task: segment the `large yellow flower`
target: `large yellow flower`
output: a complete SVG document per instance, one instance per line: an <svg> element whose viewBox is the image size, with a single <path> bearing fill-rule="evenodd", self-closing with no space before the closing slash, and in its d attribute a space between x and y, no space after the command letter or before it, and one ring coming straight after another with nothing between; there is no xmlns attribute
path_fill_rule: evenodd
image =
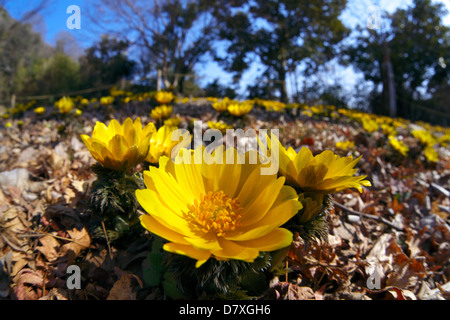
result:
<svg viewBox="0 0 450 320"><path fill-rule="evenodd" d="M354 167L361 157L355 159L351 156L345 157L341 157L328 150L324 151L314 157L312 153L307 147L302 147L298 153L290 146L287 150L276 137L274 143L279 143L279 174L286 177L288 184L294 187L297 187L304 191L313 192L319 192L325 194L329 194L342 191L351 188L355 188L362 193L362 186L371 186L370 182L364 179L367 175L353 176L357 171ZM276 161L276 157L272 157L272 161Z"/></svg>
<svg viewBox="0 0 450 320"><path fill-rule="evenodd" d="M93 157L97 161L104 167L117 171L125 171L135 166L143 161L147 155L149 150L151 136L156 130L153 123L149 123L143 128L139 117L134 122L128 117L122 125L115 119L111 120L108 126L101 122L97 122L92 133L92 138L86 135L81 135L81 139L85 144Z"/></svg>
<svg viewBox="0 0 450 320"><path fill-rule="evenodd" d="M167 251L188 256L196 260L196 267L199 267L210 258L221 260L228 260L232 259L253 262L261 251L273 251L289 246L294 236L289 230L280 227L297 213L302 206L294 189L284 185L285 179L274 175L260 175L260 168L264 165L238 161L236 149L228 148L226 152L221 149L225 161L227 156L235 157L234 164L218 163L208 164L204 161L196 164L194 152L184 149L180 150L179 157L191 159L190 163L170 159L164 156L160 158L159 167L151 167L149 171L144 171L144 181L147 189L136 190L137 199L147 213L140 217L141 224L151 232L168 240L163 248ZM206 150L201 146L196 151Z"/></svg>
<svg viewBox="0 0 450 320"><path fill-rule="evenodd" d="M180 137L171 137L175 130L182 130L172 126L164 125L158 129L158 131L152 134L150 142L150 149L147 156L145 160L151 163L158 163L160 157L164 155L164 156L171 157L172 149L180 143L180 147L186 147L191 141L189 132L187 130L183 132L182 137L182 141L178 142ZM174 138L174 140L171 139Z"/></svg>

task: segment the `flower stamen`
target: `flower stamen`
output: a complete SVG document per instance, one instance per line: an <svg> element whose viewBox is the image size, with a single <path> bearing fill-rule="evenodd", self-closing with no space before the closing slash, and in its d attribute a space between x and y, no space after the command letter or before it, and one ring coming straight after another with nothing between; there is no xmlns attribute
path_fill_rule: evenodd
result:
<svg viewBox="0 0 450 320"><path fill-rule="evenodd" d="M239 227L239 222L242 216L242 209L237 198L232 198L228 196L222 191L216 192L209 192L205 195L201 195L200 200L195 199L193 204L188 206L189 212L185 214L188 222L193 230L205 233L213 233L220 237L225 236L226 232L232 231Z"/></svg>

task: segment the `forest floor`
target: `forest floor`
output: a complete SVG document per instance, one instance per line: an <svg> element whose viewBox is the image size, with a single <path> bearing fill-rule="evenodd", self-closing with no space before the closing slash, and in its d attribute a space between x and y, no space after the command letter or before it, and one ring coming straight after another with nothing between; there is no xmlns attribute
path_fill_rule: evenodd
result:
<svg viewBox="0 0 450 320"><path fill-rule="evenodd" d="M296 237L282 265L281 272L269 275L263 289L253 298L268 299L358 300L363 299L384 300L395 299L433 300L450 298L450 228L449 223L450 191L450 147L440 147L440 160L436 163L430 163L420 156L414 158L397 156L387 144L387 139L381 131L369 134L358 122L326 117L294 116L289 112L277 113L255 108L245 119L243 128L278 128L284 145L296 148L306 145L315 153L330 149L343 156L349 154L336 148L336 142L344 139L354 141L353 156L363 156L357 165L360 174L365 174L372 185L361 192L352 189L334 195L334 208L327 216L329 232L328 241L308 242ZM91 134L96 121L140 116L143 123L151 122L148 111L133 105L107 111L100 108L86 108L81 115L68 117L56 113L37 116L30 111L18 119L9 120L12 126L5 127L6 120L1 120L0 139L0 299L62 300L67 299L171 299L162 285L149 285L146 279L152 239L144 229L125 246L119 242L109 242L92 236L89 227L89 214L86 209L89 198L89 191L96 177L91 168L94 160L80 138L80 134ZM216 118L217 114L208 101L191 103L176 104L173 112L186 123L195 118L205 122ZM68 289L69 265L77 265L81 271L81 289Z"/></svg>

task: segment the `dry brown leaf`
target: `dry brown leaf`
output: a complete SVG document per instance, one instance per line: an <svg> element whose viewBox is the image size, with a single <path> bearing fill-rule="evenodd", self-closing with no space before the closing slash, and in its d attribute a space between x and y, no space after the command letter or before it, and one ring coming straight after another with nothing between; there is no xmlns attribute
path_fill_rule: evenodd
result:
<svg viewBox="0 0 450 320"><path fill-rule="evenodd" d="M66 289L58 288L52 288L47 294L39 298L39 300L68 300L68 292Z"/></svg>
<svg viewBox="0 0 450 320"><path fill-rule="evenodd" d="M13 259L12 257L13 267L10 276L13 277L29 263L31 259L31 257L27 254L23 252L17 251L13 251Z"/></svg>
<svg viewBox="0 0 450 320"><path fill-rule="evenodd" d="M62 246L59 252L60 257L64 260L68 259L66 263L71 264L73 261L79 254L82 250L87 249L90 245L91 241L87 231L84 227L80 230L75 228L71 230L66 230L70 236L72 240Z"/></svg>
<svg viewBox="0 0 450 320"><path fill-rule="evenodd" d="M407 289L417 285L419 280L425 276L426 272L425 268L419 260L408 257L397 244L397 238L391 234L384 234L379 239L365 260L370 264L366 268L366 275L372 275L376 270L381 282L385 281L385 286L397 287Z"/></svg>
<svg viewBox="0 0 450 320"><path fill-rule="evenodd" d="M39 299L42 294L42 288L48 283L48 279L44 279L43 273L29 268L24 268L15 276L13 280L16 283L16 287L14 288L14 292L16 296L19 300L35 300Z"/></svg>
<svg viewBox="0 0 450 320"><path fill-rule="evenodd" d="M139 282L136 278L136 276L132 274L128 273L124 273L120 278L120 279L116 281L109 294L106 300L136 300L137 289Z"/></svg>
<svg viewBox="0 0 450 320"><path fill-rule="evenodd" d="M55 261L59 258L59 256L58 252L61 245L60 244L53 236L49 235L46 235L38 240L41 244L42 245L35 248L42 253L45 257L47 261L51 263Z"/></svg>
<svg viewBox="0 0 450 320"><path fill-rule="evenodd" d="M315 300L315 295L313 291L310 287L300 286L296 284L291 283L287 282L277 282L272 286L272 290L277 300Z"/></svg>

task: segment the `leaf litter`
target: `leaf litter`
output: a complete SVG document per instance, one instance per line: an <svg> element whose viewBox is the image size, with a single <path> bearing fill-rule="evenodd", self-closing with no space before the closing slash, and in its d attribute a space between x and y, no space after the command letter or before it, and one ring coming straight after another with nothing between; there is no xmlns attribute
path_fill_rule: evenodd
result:
<svg viewBox="0 0 450 320"><path fill-rule="evenodd" d="M296 149L306 145L315 153L328 149L336 151L335 143L344 139L355 141L354 156L363 156L358 166L361 174L367 174L373 186L360 193L350 190L334 195L334 202L338 204L327 217L329 232L328 241L305 241L296 234L288 253L267 287L257 299L308 300L360 299L435 300L447 300L450 296L450 209L450 160L447 153L438 164L429 166L417 161L400 161L393 156L384 145L376 145L361 127L345 121L341 122L323 118L296 118L286 114L278 117L256 110L246 118L246 128L279 128L281 142ZM59 119L32 121L26 120L20 127L2 128L0 132L0 299L60 300L73 299L167 299L161 287L145 281L151 247L148 237L144 234L126 247L107 243L92 236L88 226L89 215L86 211L90 187L95 179L90 167L94 162L78 135L91 132L97 118L103 121L104 115L95 110L75 120ZM214 120L216 116L209 106L188 104L176 106L175 111L187 123L195 118L203 121ZM67 266L77 264L81 268L82 289L67 289ZM151 121L144 116L142 121Z"/></svg>

